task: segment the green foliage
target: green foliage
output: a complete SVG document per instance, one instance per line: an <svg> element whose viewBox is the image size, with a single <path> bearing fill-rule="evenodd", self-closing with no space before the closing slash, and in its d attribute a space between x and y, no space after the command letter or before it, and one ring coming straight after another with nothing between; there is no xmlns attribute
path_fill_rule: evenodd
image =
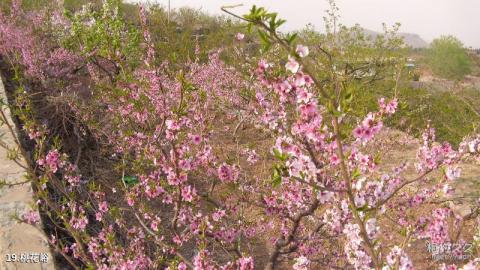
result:
<svg viewBox="0 0 480 270"><path fill-rule="evenodd" d="M469 108L470 107L478 116L480 113L480 89L472 88L468 88L468 87L458 91L457 96L458 97L465 101L465 102Z"/></svg>
<svg viewBox="0 0 480 270"><path fill-rule="evenodd" d="M69 4L65 3L66 12L73 23L71 32L65 40L65 45L72 50L78 50L81 46L86 54L96 50L104 58L126 63L131 67L135 67L138 59L143 52L138 50L141 34L138 29L140 29L139 7L131 4L123 3L119 0L109 0L101 4L94 1L84 5L75 4L75 1ZM169 16L164 7L155 4L148 6L147 19L147 24L156 53L156 61L161 62L167 60L173 64L180 64L196 58L202 60L206 59L210 51L219 49L219 46L228 47L234 42L234 35L241 28L239 24L223 17L213 16L192 8L184 8L173 10ZM117 51L129 57L129 59L116 59ZM199 47L198 55L194 54ZM230 57L225 53L226 58Z"/></svg>
<svg viewBox="0 0 480 270"><path fill-rule="evenodd" d="M21 0L22 8L23 10L28 11L38 10L53 6L57 6L59 2L50 0ZM84 5L88 4L93 5L100 6L103 0L63 0L63 7L70 11L76 11L81 10ZM0 3L0 10L9 11L12 5L13 0L2 0Z"/></svg>
<svg viewBox="0 0 480 270"><path fill-rule="evenodd" d="M300 43L309 47L311 56L317 60L311 67L324 84L327 91L333 94L335 90L334 80L340 81L340 99L337 108L330 104L331 110L337 113L350 113L358 117L377 108L377 99L383 96L392 97L394 85L393 79L402 66L408 52L402 48L402 40L395 35L400 25L396 25L390 30L386 28L384 33L373 39L365 35L360 26L346 27L338 23L338 9L332 1L330 10L325 18L326 26L326 33L322 34L310 25L300 31L289 33L282 33L277 30L286 22L279 18L277 14L255 6L243 17L251 23L244 24L224 17L212 16L195 9L185 8L175 10L168 16L166 9L160 5L150 5L149 10L148 25L159 61L168 60L173 63L182 63L197 57L201 60L205 59L209 51L221 46L227 48L234 44L234 35L238 32L243 32L245 25L252 30L254 25L262 23L265 27L256 27L257 35L247 35L245 48L254 47L259 43L269 53L265 55L266 59L284 58L293 51L271 50L275 42L274 35L291 47ZM102 5L102 1L72 0L64 0L64 6L73 21L73 31L64 40L73 51L82 46L88 51L99 50L105 58L116 58L113 48L132 58L123 60L130 65L139 59L142 52L133 50L140 40L138 6L115 0L106 1L107 6ZM438 130L438 139L458 143L462 137L474 129L480 110L479 91L472 89L466 89L455 95L443 92L434 93L423 89L404 88L399 91L402 108L396 116L391 120L391 124L403 130L419 134L430 118L432 126ZM459 79L470 71L470 61L460 41L453 37L443 37L432 42L432 46L426 53L428 62L436 74L449 78ZM29 9L37 9L46 6L47 0L24 0L23 5ZM236 64L231 51L227 50L221 56L227 63ZM1 7L4 9L10 6L10 1L3 1ZM79 12L86 3L89 7L86 13ZM250 55L254 57L258 55L259 50L251 50ZM195 56L195 49L197 45L201 48L200 54ZM90 20L94 23L86 28L85 23ZM357 119L350 119L353 126Z"/></svg>
<svg viewBox="0 0 480 270"><path fill-rule="evenodd" d="M436 39L431 43L431 47L427 52L427 61L434 73L447 79L460 80L466 75L471 72L471 62L466 51L465 50L462 43L456 38L452 36L443 36L440 38Z"/></svg>
<svg viewBox="0 0 480 270"><path fill-rule="evenodd" d="M399 24L394 25L391 29L384 28L384 33L373 39L365 35L362 28L358 25L350 28L338 24L335 6L326 18L327 26L327 34L322 34L315 30L311 25L301 31L296 32L297 36L296 42L308 46L315 63L310 66L318 76L328 94L333 96L336 91L340 91L338 102L330 102L325 104L325 99L318 100L325 105L332 115L340 115L346 113L350 116L343 121L347 126L345 136L349 136L349 132L357 123L358 119L370 112L378 109L378 99L382 97L392 98L397 84L396 79L399 72L405 75L404 64L408 54L407 49L403 49L403 42L396 34L399 28ZM397 96L400 101L400 107L397 113L385 123L416 136L421 134L428 123L437 130L437 140L446 141L456 145L467 135L472 133L480 121L480 101L480 92L472 89L456 93L441 91L431 91L424 89L415 89L404 85L409 79L404 76L399 76ZM254 7L249 14L244 17L254 24L260 24L259 36L263 46L269 48L274 40L273 34L276 28L270 26L270 21L276 20L276 14L268 12L261 8ZM275 168L272 177L274 184L280 181L281 172L280 168Z"/></svg>
<svg viewBox="0 0 480 270"><path fill-rule="evenodd" d="M256 29L260 38L262 46L264 52L268 51L274 42L275 43L280 38L278 32L279 27L283 25L287 21L283 19L277 18L278 14L274 12L268 12L265 8L261 7L257 8L254 4L249 13L242 17L248 22L247 28L249 33L252 32L253 26L260 26L256 28ZM288 45L292 44L296 37L296 33L292 35L288 34L280 40Z"/></svg>
<svg viewBox="0 0 480 270"><path fill-rule="evenodd" d="M446 141L454 145L458 145L462 140L464 136L471 134L480 123L480 101L480 91L475 89L466 89L456 93L445 91L418 89L407 87L402 87L399 91L400 108L394 116L388 120L386 124L392 126L409 133L415 136L419 136L428 123L436 129L437 140L441 142ZM389 84L366 88L358 93L353 104L353 110L360 115L366 112L375 110L377 107L377 99L385 95L385 89L388 89Z"/></svg>
<svg viewBox="0 0 480 270"><path fill-rule="evenodd" d="M273 150L274 156L278 161L273 165L271 178L271 182L273 187L276 187L280 185L282 180L282 176L286 175L287 171L288 171L287 167L285 163L288 159L289 155L286 153L282 153L278 151L278 150L274 148Z"/></svg>
<svg viewBox="0 0 480 270"><path fill-rule="evenodd" d="M299 32L298 41L310 47L311 53L316 59L317 72L329 93L334 92L337 86L332 83L336 79L341 81L339 106L342 113L347 113L351 116L345 120L347 131L353 129L359 119L371 111L376 111L378 107L377 100L382 97L393 98L396 86L396 78L399 73L406 74L404 67L405 60L409 52L402 48L402 40L396 36L399 26L395 25L389 30L384 25L384 33L373 40L365 35L363 31L358 25L350 28L340 25L336 25L338 17L335 13L337 9L333 7L327 19L327 34L321 34L311 26ZM400 103L400 107L398 111L386 124L400 129L414 135L420 135L428 123L437 130L437 140L442 141L448 141L456 146L467 135L472 133L480 121L480 91L472 89L466 89L456 93L412 88L404 85L409 80L404 76L399 77L398 96ZM316 50L319 44L323 44L323 51ZM334 112L333 104L325 104ZM335 67L333 73L331 66Z"/></svg>
<svg viewBox="0 0 480 270"><path fill-rule="evenodd" d="M389 30L384 24L384 33L379 35L374 39L365 35L363 29L358 25L349 28L338 23L338 9L333 1L330 1L330 10L325 18L326 28L326 34L321 34L310 25L300 31L285 34L278 31L279 27L286 22L277 18L277 14L268 12L265 8L253 6L249 14L242 16L248 23L248 27L250 31L255 27L264 52L269 51L264 57L268 60L270 55L276 55L271 59L287 58L287 54L295 56L305 69L309 69L311 73L316 74L317 80L323 85L318 90L322 89L329 98L318 100L329 109L331 115L340 116L345 113L351 113L350 105L362 87L369 87L370 82L381 81L390 81L403 67L407 52L403 47L403 40L396 35L400 25L396 24ZM305 45L310 48L310 56L301 60L294 50L297 44ZM280 70L284 70L283 65L279 65ZM391 96L386 91L383 96Z"/></svg>
<svg viewBox="0 0 480 270"><path fill-rule="evenodd" d="M202 61L206 59L210 51L220 49L218 47L227 48L233 44L234 40L234 36L241 28L239 23L223 17L211 16L199 10L188 8L182 8L172 11L169 18L167 11L161 6L157 5L150 6L149 17L149 28L160 59L168 60L173 63L181 63L198 58ZM195 54L197 46L200 50L198 55Z"/></svg>
<svg viewBox="0 0 480 270"><path fill-rule="evenodd" d="M431 126L435 128L437 132L437 137L439 141L447 141L455 145L461 142L464 136L468 135L474 131L475 127L479 122L480 118L465 102L461 96L451 92L434 92L422 91L419 89L410 89L403 90L403 100L405 100L407 107L395 117L400 120L402 116L407 120L408 128L414 128L413 132L417 134L421 132L421 128L426 126L427 121L431 120ZM394 124L399 125L398 121Z"/></svg>
<svg viewBox="0 0 480 270"><path fill-rule="evenodd" d="M135 176L124 176L123 178L123 182L128 186L133 186L139 182L137 177Z"/></svg>
<svg viewBox="0 0 480 270"><path fill-rule="evenodd" d="M106 59L114 61L118 63L129 63L123 67L131 66L130 68L135 67L142 52L139 50L140 34L136 27L127 24L119 13L120 0L106 0L99 9L92 5L87 5L79 12L73 13L65 10L67 16L72 22L71 30L65 37L63 42L65 47L73 51L81 51L87 57L93 52ZM130 57L127 59L118 59L118 55L124 55Z"/></svg>

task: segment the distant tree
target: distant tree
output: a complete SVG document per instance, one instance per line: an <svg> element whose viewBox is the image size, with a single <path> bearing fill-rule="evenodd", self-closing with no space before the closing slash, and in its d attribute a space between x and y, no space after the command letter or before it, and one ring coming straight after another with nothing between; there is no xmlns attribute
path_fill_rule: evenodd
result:
<svg viewBox="0 0 480 270"><path fill-rule="evenodd" d="M471 63L467 53L461 41L453 36L443 36L432 41L430 48L427 52L427 60L434 73L448 79L460 80L471 71Z"/></svg>

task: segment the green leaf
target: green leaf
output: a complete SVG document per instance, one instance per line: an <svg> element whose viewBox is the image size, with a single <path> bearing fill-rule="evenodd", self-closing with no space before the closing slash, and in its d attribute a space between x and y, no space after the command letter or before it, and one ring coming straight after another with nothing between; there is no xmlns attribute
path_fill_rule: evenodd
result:
<svg viewBox="0 0 480 270"><path fill-rule="evenodd" d="M358 178L361 174L358 168L356 168L352 173L352 178L354 179Z"/></svg>
<svg viewBox="0 0 480 270"><path fill-rule="evenodd" d="M347 93L345 96L345 100L347 103L351 103L351 102L353 99L353 93L351 92Z"/></svg>
<svg viewBox="0 0 480 270"><path fill-rule="evenodd" d="M280 153L280 151L278 149L274 148L273 150L275 158L279 159L281 161L286 161L288 157L288 154L284 153Z"/></svg>
<svg viewBox="0 0 480 270"><path fill-rule="evenodd" d="M285 39L288 44L290 45L294 42L297 37L297 33L293 33L295 34L287 34L286 39Z"/></svg>
<svg viewBox="0 0 480 270"><path fill-rule="evenodd" d="M271 18L270 19L269 23L270 29L275 30L276 28L276 19L277 13L272 13L267 16Z"/></svg>
<svg viewBox="0 0 480 270"><path fill-rule="evenodd" d="M272 186L274 187L278 187L281 183L281 176L279 171L278 168L274 168L274 170L272 176Z"/></svg>
<svg viewBox="0 0 480 270"><path fill-rule="evenodd" d="M274 155L275 157L280 159L281 155L281 154L278 149L274 148L273 149Z"/></svg>
<svg viewBox="0 0 480 270"><path fill-rule="evenodd" d="M263 43L270 43L270 41L268 35L263 31L262 30L258 30L258 33Z"/></svg>
<svg viewBox="0 0 480 270"><path fill-rule="evenodd" d="M263 45L262 51L265 52L269 51L271 47L271 43L267 43Z"/></svg>
<svg viewBox="0 0 480 270"><path fill-rule="evenodd" d="M277 28L284 24L285 22L286 24L286 20L282 19L278 19L280 20L277 20L276 24L276 28Z"/></svg>
<svg viewBox="0 0 480 270"><path fill-rule="evenodd" d="M378 153L374 156L373 160L375 164L379 164L381 161L381 155L382 154Z"/></svg>
<svg viewBox="0 0 480 270"><path fill-rule="evenodd" d="M251 23L250 22L247 26L247 33L251 34L252 32L253 24Z"/></svg>
<svg viewBox="0 0 480 270"><path fill-rule="evenodd" d="M135 176L124 176L123 179L124 183L128 186L133 186L139 182L137 177Z"/></svg>
<svg viewBox="0 0 480 270"><path fill-rule="evenodd" d="M366 205L365 203L365 205L361 207L357 207L356 210L360 212L364 212L369 208L367 203Z"/></svg>

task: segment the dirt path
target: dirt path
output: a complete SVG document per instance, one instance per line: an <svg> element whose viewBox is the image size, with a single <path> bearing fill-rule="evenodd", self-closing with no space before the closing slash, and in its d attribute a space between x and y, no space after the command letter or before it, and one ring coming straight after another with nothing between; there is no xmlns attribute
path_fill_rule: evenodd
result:
<svg viewBox="0 0 480 270"><path fill-rule="evenodd" d="M44 269L54 269L53 262L53 258L50 253L46 238L40 229L24 223L19 223L11 217L16 214L20 216L31 209L32 197L32 191L29 182L11 187L6 187L0 188L0 270L21 269L29 270ZM20 166L7 158L7 151L0 147L0 180L4 180L9 184L21 182L25 180L24 176L25 172ZM14 145L13 138L5 125L0 126L0 133L5 135L0 139L9 145ZM6 100L4 87L0 78L0 99ZM13 262L15 258L17 262Z"/></svg>

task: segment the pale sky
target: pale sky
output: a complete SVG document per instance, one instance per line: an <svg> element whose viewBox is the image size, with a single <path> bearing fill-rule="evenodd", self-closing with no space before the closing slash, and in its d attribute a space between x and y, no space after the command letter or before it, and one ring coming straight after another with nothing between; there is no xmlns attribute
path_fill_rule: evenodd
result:
<svg viewBox="0 0 480 270"><path fill-rule="evenodd" d="M358 23L365 28L376 31L382 31L382 22L391 25L399 21L402 25L399 31L419 34L422 38L428 42L441 35L451 34L460 39L465 45L480 48L480 0L336 0L337 4L340 9L341 23L348 26ZM242 15L254 4L266 7L272 11L278 12L279 16L287 20L287 30L298 29L309 23L314 24L317 30L323 30L323 17L328 6L326 0L170 0L172 9L184 6L199 8L211 14L221 14L220 7L224 5L242 4L246 6L235 9ZM148 0L167 6L169 0Z"/></svg>

